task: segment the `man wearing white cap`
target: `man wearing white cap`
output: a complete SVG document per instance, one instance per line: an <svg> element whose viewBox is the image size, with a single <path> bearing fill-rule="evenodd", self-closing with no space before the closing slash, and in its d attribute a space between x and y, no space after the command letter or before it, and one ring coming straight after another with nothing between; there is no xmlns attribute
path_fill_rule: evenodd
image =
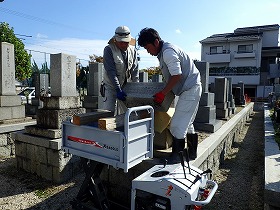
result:
<svg viewBox="0 0 280 210"><path fill-rule="evenodd" d="M101 93L104 99L104 104L103 108L111 111L115 112L116 108L116 98L122 101L126 101L126 93L122 89L123 85L127 82L139 82L139 75L138 66L137 53L135 47L129 44L131 40L131 36L129 28L126 26L120 26L115 29L115 34L108 44L104 49L103 57L104 61L103 60L105 70L104 79L104 84L101 89Z"/></svg>

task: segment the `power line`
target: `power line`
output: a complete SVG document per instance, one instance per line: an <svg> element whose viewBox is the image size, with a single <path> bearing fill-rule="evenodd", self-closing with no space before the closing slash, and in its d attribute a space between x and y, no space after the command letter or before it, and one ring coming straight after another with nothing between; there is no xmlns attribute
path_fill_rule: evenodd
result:
<svg viewBox="0 0 280 210"><path fill-rule="evenodd" d="M13 10L2 7L0 7L0 10L1 12L13 15L23 18L47 24L61 27L74 30L77 30L89 33L94 33L101 34L97 32L95 32L81 28L71 26L67 25L57 22L49 20L34 16L27 14L26 14Z"/></svg>

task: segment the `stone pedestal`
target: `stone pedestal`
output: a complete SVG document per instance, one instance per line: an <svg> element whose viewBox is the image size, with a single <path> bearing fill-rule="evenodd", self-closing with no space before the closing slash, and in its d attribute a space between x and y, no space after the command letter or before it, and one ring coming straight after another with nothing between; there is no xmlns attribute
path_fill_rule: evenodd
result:
<svg viewBox="0 0 280 210"><path fill-rule="evenodd" d="M62 142L62 130L61 132L62 122L77 114L85 113L85 109L81 107L80 99L76 92L76 64L75 66L76 59L74 56L70 56L63 54L58 54L54 55L51 55L51 82L52 97L43 97L43 108L37 110L37 125L26 126L24 131L15 134L17 166L29 172L34 173L41 177L56 183L61 183L71 178L76 174L80 172L79 163L79 157L76 157L70 154L66 154L61 148Z"/></svg>
<svg viewBox="0 0 280 210"><path fill-rule="evenodd" d="M202 93L201 97L197 114L194 123L195 129L203 131L211 132L215 132L216 131L222 126L222 122L220 120L216 120L216 107L214 104L215 93L208 92L209 74L209 63L205 62L196 62L196 65L200 72L201 76L202 89Z"/></svg>

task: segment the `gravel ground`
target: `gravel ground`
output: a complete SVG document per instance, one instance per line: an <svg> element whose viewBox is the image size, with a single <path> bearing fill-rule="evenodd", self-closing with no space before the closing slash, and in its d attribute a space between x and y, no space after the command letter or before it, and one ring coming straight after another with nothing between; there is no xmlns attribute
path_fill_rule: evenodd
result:
<svg viewBox="0 0 280 210"><path fill-rule="evenodd" d="M212 209L227 210L264 210L264 204L263 198L264 188L264 135L263 112L259 111L260 112L255 112L253 117L246 125L240 134L238 140L232 149L230 157L220 166L220 169L213 178L217 181L219 187L211 202L202 209L208 210Z"/></svg>
<svg viewBox="0 0 280 210"><path fill-rule="evenodd" d="M211 202L202 209L237 210L258 210L263 209L264 165L263 138L263 112L255 112L255 114L246 125L240 134L238 142L235 143L229 159L225 160L220 169L213 177L219 185L219 187ZM43 181L34 175L21 171L17 171L15 167L15 158L11 158L5 159L0 157L0 210L18 210L22 209L39 210L71 210L70 202L77 194L82 182L84 175L82 174L78 176L66 183L61 185L53 185L47 181Z"/></svg>

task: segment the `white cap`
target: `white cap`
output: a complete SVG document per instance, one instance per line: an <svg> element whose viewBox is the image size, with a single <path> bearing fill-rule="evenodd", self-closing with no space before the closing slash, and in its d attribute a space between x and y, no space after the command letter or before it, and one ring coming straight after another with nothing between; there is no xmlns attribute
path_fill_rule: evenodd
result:
<svg viewBox="0 0 280 210"><path fill-rule="evenodd" d="M129 42L131 41L131 37L129 28L126 26L120 26L116 28L114 38L115 36L116 41L123 42Z"/></svg>

